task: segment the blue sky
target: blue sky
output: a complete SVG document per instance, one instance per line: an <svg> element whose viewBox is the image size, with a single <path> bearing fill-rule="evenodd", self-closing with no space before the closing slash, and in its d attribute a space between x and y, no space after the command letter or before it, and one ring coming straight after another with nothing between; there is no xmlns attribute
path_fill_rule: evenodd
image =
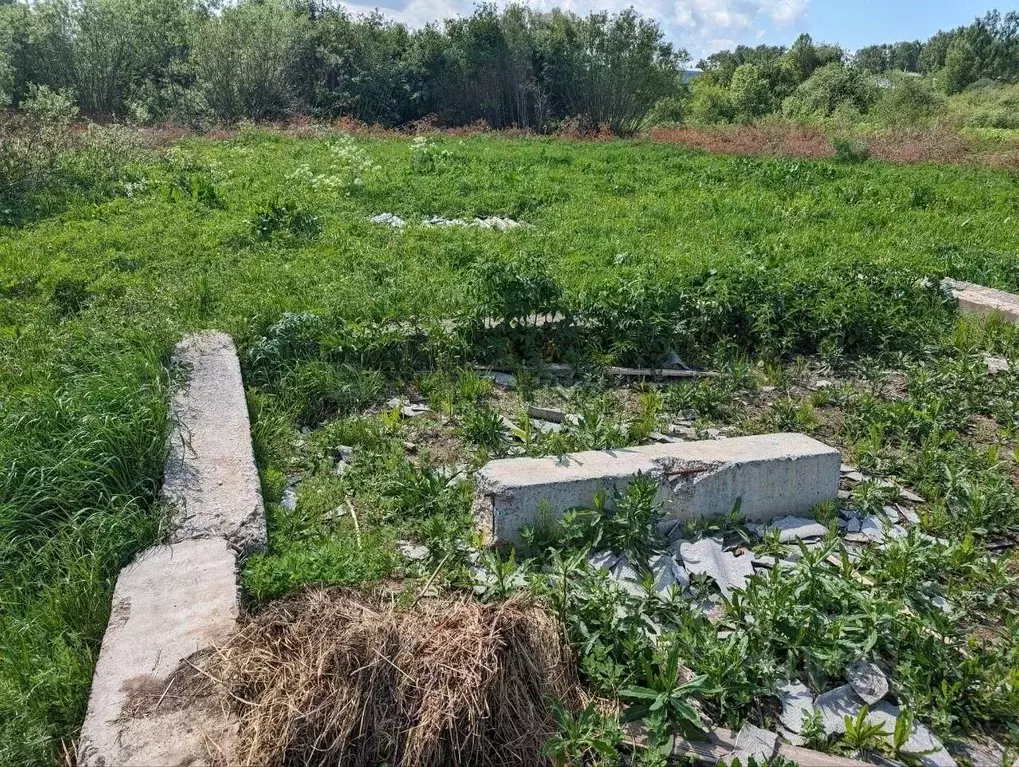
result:
<svg viewBox="0 0 1019 767"><path fill-rule="evenodd" d="M708 53L740 44L789 44L799 32L806 31L820 41L837 43L851 50L873 43L927 38L936 31L970 23L976 17L996 6L1002 12L1019 9L1016 0L993 5L994 0L641 0L525 0L526 4L542 10L557 6L581 13L597 10L617 11L633 5L643 14L657 19L675 43L689 50L694 60ZM377 7L386 15L415 26L439 19L470 13L475 3L471 0L361 0L348 6L355 11L368 11Z"/></svg>

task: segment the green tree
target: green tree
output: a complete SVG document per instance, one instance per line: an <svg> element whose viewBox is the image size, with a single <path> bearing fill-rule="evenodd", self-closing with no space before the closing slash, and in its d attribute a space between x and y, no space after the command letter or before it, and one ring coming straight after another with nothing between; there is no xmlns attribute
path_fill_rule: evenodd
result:
<svg viewBox="0 0 1019 767"><path fill-rule="evenodd" d="M750 122L775 110L778 102L768 82L762 74L760 68L752 64L743 64L737 68L733 75L730 87L730 96L734 117L741 122Z"/></svg>
<svg viewBox="0 0 1019 767"><path fill-rule="evenodd" d="M960 92L979 78L979 61L974 47L968 35L963 34L956 37L949 46L947 51L944 68L941 73L946 91L950 94Z"/></svg>

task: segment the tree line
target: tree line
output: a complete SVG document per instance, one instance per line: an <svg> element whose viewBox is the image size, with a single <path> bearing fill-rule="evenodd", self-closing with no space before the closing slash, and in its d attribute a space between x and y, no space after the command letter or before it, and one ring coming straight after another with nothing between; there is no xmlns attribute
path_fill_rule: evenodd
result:
<svg viewBox="0 0 1019 767"><path fill-rule="evenodd" d="M697 64L704 74L691 87L688 115L697 122L745 122L776 114L795 120L840 117L852 120L871 115L897 122L914 122L945 110L947 97L986 87L998 96L1002 114L994 116L1010 124L999 127L1019 127L1016 90L1006 87L1019 81L1019 12L990 12L969 26L935 34L927 42L911 41L869 46L851 54L836 45L814 43L809 35L802 35L790 46L743 46L713 54ZM958 99L965 110L976 111L980 105Z"/></svg>
<svg viewBox="0 0 1019 767"><path fill-rule="evenodd" d="M326 118L345 116L390 127L431 116L444 125L461 125L482 121L495 128L514 126L539 130L573 119L584 128L607 126L618 132L634 131L657 102L679 95L686 53L667 42L659 25L631 10L614 15L596 13L585 17L556 10L545 14L514 5L499 12L494 5L480 5L471 16L413 30L374 14L356 17L327 0L245 0L222 8L200 0L36 0L30 3L8 1L0 7L0 99L15 109L43 89L72 95L81 111L89 116L112 116L191 123L276 119L301 113Z"/></svg>
<svg viewBox="0 0 1019 767"><path fill-rule="evenodd" d="M484 124L547 131L569 124L583 130L603 128L626 134L649 124L747 122L774 115L796 120L883 115L898 122L919 120L944 110L946 97L989 85L999 87L994 105L971 95L958 101L967 112L988 111L987 124L1019 128L1018 89L1000 92L1000 84L1019 82L1019 14L992 11L969 26L938 33L928 40L870 46L853 54L802 35L790 46L743 46L713 54L699 63L702 74L691 82L685 75L688 54L668 41L658 23L633 11L583 16L559 10L540 12L521 6L480 5L471 15L412 30L377 13L353 16L332 0L244 0L224 6L217 0L0 0L0 105L24 110L26 105L56 97L72 102L84 115L204 125L307 115L323 118L348 117L390 128L431 117L440 125Z"/></svg>

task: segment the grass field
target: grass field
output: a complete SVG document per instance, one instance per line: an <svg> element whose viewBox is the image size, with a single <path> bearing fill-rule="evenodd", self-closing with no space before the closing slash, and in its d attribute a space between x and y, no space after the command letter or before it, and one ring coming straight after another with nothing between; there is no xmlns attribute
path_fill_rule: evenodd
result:
<svg viewBox="0 0 1019 767"><path fill-rule="evenodd" d="M272 551L248 564L244 584L256 599L278 596L305 582L349 583L382 578L398 566L395 539L452 540L466 531L467 492L430 470L439 464L476 462L506 449L491 414L518 407L465 369L465 362L542 356L596 363L652 363L676 349L689 361L728 369L737 385L618 395L596 382L567 395L533 383L534 397L568 403L585 414L585 426L534 447L537 452L640 442L663 412L695 411L701 428L728 422L748 432L795 426L839 443L876 473L903 473L933 501L926 530L960 539L971 548L872 564L882 582L897 583L877 603L890 615L914 583L948 577L962 605L991 594L960 632L993 625L995 637L960 670L959 657L922 644L910 623L882 650L910 671L903 695L943 733L998 730L1019 702L1014 606L1015 559L989 565L979 547L1013 533L1019 520L1015 473L1015 377L987 381L979 362L981 350L1017 358L1014 333L961 326L936 284L945 275L1019 291L1019 175L959 167L707 156L662 144L478 136L419 139L330 135L303 140L250 129L227 141L186 140L130 170L111 198L69 193L33 222L0 235L0 764L31 764L56 759L80 723L115 575L134 551L157 539L164 519L156 501L167 423L165 366L173 343L186 331L211 326L233 333L241 350L267 500L281 500L289 475L302 477L297 514L271 503ZM495 315L512 317L554 309L596 318L602 328L570 337L451 333L427 344L387 322ZM852 389L829 402L796 388L798 354L852 381L879 382L888 368L903 372L895 391ZM711 697L712 712L734 724L751 712L767 671L789 648L757 637L756 680L739 680L737 695ZM452 419L442 428L397 423L380 403L406 390L420 393ZM429 216L456 218L505 216L528 225L507 231L419 226ZM718 685L737 685L722 673L735 650L707 642L691 623L686 648L716 663ZM355 546L350 519L329 516L351 494L358 499L366 541ZM338 444L356 446L357 456L344 478L332 476ZM610 692L615 656L589 675ZM399 230L368 220L387 211L409 222ZM784 397L755 400L760 385L778 385ZM429 446L424 456L408 457L407 441ZM855 597L841 592L831 603L844 610ZM992 433L969 434L977 417Z"/></svg>

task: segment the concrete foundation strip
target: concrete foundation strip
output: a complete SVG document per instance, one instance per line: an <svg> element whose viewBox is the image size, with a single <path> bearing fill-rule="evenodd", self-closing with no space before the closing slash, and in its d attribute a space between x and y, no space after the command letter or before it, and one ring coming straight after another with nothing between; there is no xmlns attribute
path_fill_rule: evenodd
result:
<svg viewBox="0 0 1019 767"><path fill-rule="evenodd" d="M640 474L659 480L658 500L665 516L685 521L727 514L739 500L741 513L751 522L765 522L777 517L808 515L818 503L838 497L841 460L839 451L802 434L772 434L738 438L659 444L616 450L582 452L557 457L500 459L487 463L477 474L473 510L480 532L489 544L520 544L523 527L540 521L539 509L555 520L570 508L592 508L597 493L620 494Z"/></svg>
<svg viewBox="0 0 1019 767"><path fill-rule="evenodd" d="M982 316L999 314L1007 321L1014 324L1019 324L1019 295L971 283L946 278L942 282L942 286L956 298L960 312Z"/></svg>
<svg viewBox="0 0 1019 767"><path fill-rule="evenodd" d="M232 717L210 701L183 701L174 693L190 656L223 642L234 629L239 611L237 584L238 559L266 546L266 521L251 443L250 426L236 349L229 335L206 331L183 339L175 350L173 364L182 379L171 400L174 427L164 473L163 497L180 514L169 544L142 551L118 576L109 623L103 641L76 755L80 767L192 767L230 760L237 726Z"/></svg>

